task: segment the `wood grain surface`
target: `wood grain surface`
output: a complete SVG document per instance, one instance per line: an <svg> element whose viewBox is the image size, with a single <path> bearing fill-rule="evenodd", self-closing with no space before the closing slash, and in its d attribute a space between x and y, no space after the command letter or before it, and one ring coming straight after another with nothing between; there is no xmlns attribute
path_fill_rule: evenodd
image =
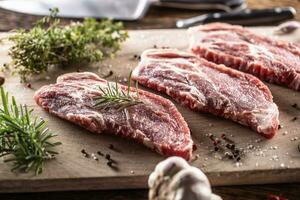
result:
<svg viewBox="0 0 300 200"><path fill-rule="evenodd" d="M19 78L6 76L5 88L13 95L23 103L35 108L35 114L49 119L49 128L59 134L58 138L63 144L59 149L60 153L56 160L47 163L43 174L38 176L32 176L32 174L15 174L10 172L10 166L4 163L0 163L0 192L48 191L69 190L112 189L145 188L148 176L155 166L163 157L142 146L121 138L105 134L92 134L85 130L49 114L37 106L32 98L35 90L46 84L54 83L57 76L72 71L77 71L73 67L62 70L53 69L46 78L42 76L38 79L30 81L33 89L28 88L19 83ZM280 120L283 127L273 139L269 140L265 139L248 128L233 122L207 114L199 114L176 104L178 109L183 115L191 130L193 139L197 147L194 156L198 154L199 158L190 163L200 168L206 173L213 185L229 185L295 182L300 180L300 154L297 148L298 141L291 140L299 135L298 132L300 128L298 121L292 121L293 116L299 116L299 111L290 105L300 101L300 94L289 89L273 85L269 85L280 112ZM116 58L90 67L79 67L83 71L93 71L100 75L107 74L108 68L114 71L114 75L110 79L117 77L120 81L127 77L129 72L137 65L138 60L134 59L134 55L139 55L146 49L156 46L167 46L186 50L188 46L188 38L185 30L146 30L142 31L130 31L130 38L123 46L122 50ZM213 146L210 139L205 134L212 133L219 137L224 133L230 138L236 142L237 147L244 149L245 155L239 163L223 158L225 154L212 152ZM99 151L110 154L117 163L117 171L106 165L106 161L101 155L99 161L84 157L81 153L82 148L91 154ZM0 59L2 63L9 60L6 53L10 45L5 43L1 46ZM255 28L255 32L267 35L272 35L272 28ZM117 152L108 148L111 143L119 150ZM293 39L297 39L297 33Z"/></svg>
<svg viewBox="0 0 300 200"><path fill-rule="evenodd" d="M135 200L147 200L147 193L148 191L144 189L138 190L118 190L96 191L88 191L56 192L38 193L34 193L0 194L0 199L7 200L72 200ZM284 185L260 185L256 186L252 185L246 186L235 186L213 187L213 192L221 196L222 196L223 200L268 200L268 195L272 194L277 195L281 195L291 200L298 200L300 196L299 185L295 184L286 184Z"/></svg>
<svg viewBox="0 0 300 200"><path fill-rule="evenodd" d="M88 200L104 199L119 200L147 200L147 190L108 190L106 191L90 191L82 192L76 191L68 192L34 193L0 194L0 199L11 200L23 200L27 199L36 200L54 200L58 199L71 200L79 200L83 199ZM222 196L224 200L265 200L268 194L272 193L277 195L281 194L291 200L296 200L300 198L300 186L299 182L294 184L282 184L262 185L240 186L213 187L213 190L218 194ZM174 27L176 19L189 17L201 14L200 12L195 12L171 9L151 8L145 18L139 22L131 23L125 23L128 29L162 28ZM0 10L0 31L9 31L13 29L25 27L26 28L32 27L30 26L39 17L19 14L3 10ZM297 0L248 0L248 4L250 8L282 6L293 6L298 11L296 19L300 21L300 2ZM67 23L68 23L68 20L63 20Z"/></svg>

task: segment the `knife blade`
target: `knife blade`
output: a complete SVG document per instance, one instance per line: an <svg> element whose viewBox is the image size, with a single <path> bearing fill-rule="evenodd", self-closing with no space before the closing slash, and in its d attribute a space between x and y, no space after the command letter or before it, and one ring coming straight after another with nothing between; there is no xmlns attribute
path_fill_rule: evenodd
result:
<svg viewBox="0 0 300 200"><path fill-rule="evenodd" d="M98 18L109 18L117 20L137 20L143 17L147 11L150 5L155 5L188 9L217 9L225 11L231 11L237 8L244 6L245 0L2 0L0 3L0 8L22 13L36 15L49 15L49 9L58 8L59 10L58 17L77 18L91 17Z"/></svg>
<svg viewBox="0 0 300 200"><path fill-rule="evenodd" d="M87 17L102 18L109 18L119 20L135 20L143 17L153 0L4 0L0 2L0 7L4 9L9 10L16 12L34 15L44 16L50 14L49 10L55 8L59 9L58 17L75 18L83 18Z"/></svg>
<svg viewBox="0 0 300 200"><path fill-rule="evenodd" d="M286 20L294 18L296 14L296 10L292 7L274 7L276 8L264 9L248 9L240 11L235 12L231 12L225 13L227 12L214 13L206 14L186 19L178 20L175 25L179 28L183 28L193 26L193 25L209 23L214 22L224 22L232 24L245 25L256 25L272 23L280 22Z"/></svg>

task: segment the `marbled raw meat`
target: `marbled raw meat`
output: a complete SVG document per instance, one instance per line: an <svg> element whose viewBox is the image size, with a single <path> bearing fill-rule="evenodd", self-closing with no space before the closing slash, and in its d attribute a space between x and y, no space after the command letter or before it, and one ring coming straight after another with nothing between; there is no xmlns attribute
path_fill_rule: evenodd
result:
<svg viewBox="0 0 300 200"><path fill-rule="evenodd" d="M240 26L221 23L212 23L191 28L188 30L190 37L190 48L193 53L210 61L240 70L254 75L261 79L271 83L274 83L288 87L298 91L300 90L300 45L292 42L279 41L263 36L257 34Z"/></svg>
<svg viewBox="0 0 300 200"><path fill-rule="evenodd" d="M229 119L250 127L267 138L273 137L277 130L279 122L278 118L279 112L275 103L273 103L272 96L267 86L254 76L227 67L223 65L218 65L202 58L198 58L191 54L173 49L152 49L146 51L142 54L140 64L133 70L132 78L141 84L154 89L164 92L180 103L188 107L193 110L206 112Z"/></svg>
<svg viewBox="0 0 300 200"><path fill-rule="evenodd" d="M95 74L87 72L81 73L72 73L63 75L57 78L57 84L45 85L36 92L34 97L37 104L52 114L81 126L92 132L96 133L109 132L113 134L123 136L143 144L161 154L168 156L179 156L188 160L190 159L192 154L193 144L188 126L179 112L172 102L162 97L142 90L137 90L131 86L131 92L134 96L138 91L140 100L144 103L128 107L121 110L113 106L103 109L95 108L95 97L102 94L98 87L105 88L107 85L107 81L100 78ZM127 93L127 86L119 85L120 89Z"/></svg>

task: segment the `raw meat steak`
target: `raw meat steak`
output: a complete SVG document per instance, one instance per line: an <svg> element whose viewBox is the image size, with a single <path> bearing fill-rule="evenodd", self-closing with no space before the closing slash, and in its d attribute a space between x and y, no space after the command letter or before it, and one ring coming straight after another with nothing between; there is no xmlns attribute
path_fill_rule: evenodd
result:
<svg viewBox="0 0 300 200"><path fill-rule="evenodd" d="M277 131L279 122L278 119L279 112L277 106L272 100L272 96L268 88L258 79L252 75L240 72L222 65L218 65L184 52L173 49L152 49L144 52L141 57L141 61L133 72L133 79L146 86L164 92L180 103L194 110L207 112L230 119L239 123L250 127L267 138L271 138Z"/></svg>
<svg viewBox="0 0 300 200"><path fill-rule="evenodd" d="M240 26L236 26L220 23L213 23L194 27L189 29L190 39L190 48L193 53L210 61L220 64L224 64L229 67L235 68L245 72L250 73L268 82L286 86L299 91L300 89L300 46L296 44L281 41L277 41L263 36L258 35Z"/></svg>
<svg viewBox="0 0 300 200"><path fill-rule="evenodd" d="M95 108L95 97L103 94L98 87L105 88L107 85L107 81L100 78L95 74L87 72L81 73L72 73L63 75L57 78L57 84L45 85L36 92L34 97L37 104L46 110L51 113L81 126L92 132L97 133L108 132L135 140L160 153L167 156L179 156L187 159L191 159L193 144L187 124L172 102L164 98L142 90L138 90L140 100L144 103L128 107L121 110L113 106L103 109ZM127 92L127 86L119 85L120 89ZM137 90L133 87L130 92L136 94Z"/></svg>

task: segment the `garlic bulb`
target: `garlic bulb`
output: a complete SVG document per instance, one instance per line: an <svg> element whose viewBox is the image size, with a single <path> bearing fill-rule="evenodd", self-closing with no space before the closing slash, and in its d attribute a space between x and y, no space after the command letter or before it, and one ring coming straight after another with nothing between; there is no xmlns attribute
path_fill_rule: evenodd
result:
<svg viewBox="0 0 300 200"><path fill-rule="evenodd" d="M190 166L185 160L179 157L171 157L159 163L151 174L148 181L149 189L149 200L222 200L219 196L212 194L210 184L205 174L199 169L195 167Z"/></svg>

